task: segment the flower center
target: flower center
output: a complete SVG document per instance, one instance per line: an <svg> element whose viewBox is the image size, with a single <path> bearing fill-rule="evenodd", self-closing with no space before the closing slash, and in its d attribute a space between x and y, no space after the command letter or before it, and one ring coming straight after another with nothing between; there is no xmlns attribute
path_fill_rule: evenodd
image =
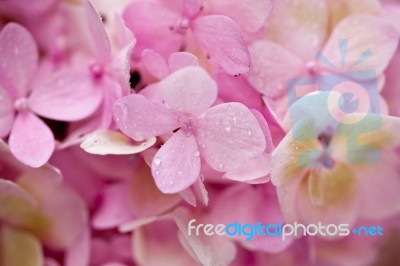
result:
<svg viewBox="0 0 400 266"><path fill-rule="evenodd" d="M92 64L89 67L89 69L91 73L93 78L97 80L102 78L104 74L105 71L103 65L97 62Z"/></svg>
<svg viewBox="0 0 400 266"><path fill-rule="evenodd" d="M192 134L194 129L196 126L197 122L196 118L194 118L189 115L185 116L181 116L180 119L181 130L182 130L187 134Z"/></svg>
<svg viewBox="0 0 400 266"><path fill-rule="evenodd" d="M189 19L185 18L180 18L176 24L176 25L170 27L170 30L183 35L183 34L187 33L186 32L189 28L189 23L190 23Z"/></svg>
<svg viewBox="0 0 400 266"><path fill-rule="evenodd" d="M25 111L29 109L29 103L27 98L24 97L22 98L17 99L14 103L14 108L18 111Z"/></svg>
<svg viewBox="0 0 400 266"><path fill-rule="evenodd" d="M331 155L330 144L334 133L334 129L332 127L328 127L322 132L318 135L318 139L320 143L321 143L323 148L323 152L319 158L318 159L318 164L322 165L325 168L333 168L335 164L335 163Z"/></svg>
<svg viewBox="0 0 400 266"><path fill-rule="evenodd" d="M315 61L313 60L311 60L307 62L306 65L307 71L310 73L308 74L315 75L317 74L317 65Z"/></svg>

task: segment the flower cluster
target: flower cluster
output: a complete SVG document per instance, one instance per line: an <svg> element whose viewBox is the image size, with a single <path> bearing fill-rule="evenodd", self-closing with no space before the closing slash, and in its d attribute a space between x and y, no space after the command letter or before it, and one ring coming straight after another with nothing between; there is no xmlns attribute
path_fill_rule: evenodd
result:
<svg viewBox="0 0 400 266"><path fill-rule="evenodd" d="M394 265L400 260L396 250L400 233L400 75L400 18L400 3L389 0L101 0L8 0L0 1L0 266L89 266L286 265L341 266ZM281 232L283 228L295 228L300 224L306 228L303 233ZM326 233L309 231L314 224L324 228ZM342 230L340 235L329 228Z"/></svg>

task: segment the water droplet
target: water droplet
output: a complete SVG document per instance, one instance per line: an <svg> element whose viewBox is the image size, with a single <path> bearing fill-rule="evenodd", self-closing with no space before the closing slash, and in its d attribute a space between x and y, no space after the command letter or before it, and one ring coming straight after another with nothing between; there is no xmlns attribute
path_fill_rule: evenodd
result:
<svg viewBox="0 0 400 266"><path fill-rule="evenodd" d="M197 157L200 156L200 152L197 150L193 152L193 156Z"/></svg>
<svg viewBox="0 0 400 266"><path fill-rule="evenodd" d="M227 132L230 132L232 128L230 126L226 126L225 129Z"/></svg>
<svg viewBox="0 0 400 266"><path fill-rule="evenodd" d="M218 166L219 168L223 168L224 166L223 162L222 164L221 162Z"/></svg>
<svg viewBox="0 0 400 266"><path fill-rule="evenodd" d="M252 132L249 128L247 132L249 137L250 136L252 135Z"/></svg>
<svg viewBox="0 0 400 266"><path fill-rule="evenodd" d="M155 166L160 166L161 165L161 161L159 157L155 157L153 161Z"/></svg>
<svg viewBox="0 0 400 266"><path fill-rule="evenodd" d="M182 170L181 172L180 170L178 173L179 176L182 176L183 174Z"/></svg>

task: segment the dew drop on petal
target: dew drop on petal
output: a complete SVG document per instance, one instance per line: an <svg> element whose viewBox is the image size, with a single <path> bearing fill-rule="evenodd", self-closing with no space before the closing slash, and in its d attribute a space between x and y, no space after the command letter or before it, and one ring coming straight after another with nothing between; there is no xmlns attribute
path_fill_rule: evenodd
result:
<svg viewBox="0 0 400 266"><path fill-rule="evenodd" d="M156 166L160 166L161 165L161 161L159 157L155 157L153 163L154 161L154 165Z"/></svg>

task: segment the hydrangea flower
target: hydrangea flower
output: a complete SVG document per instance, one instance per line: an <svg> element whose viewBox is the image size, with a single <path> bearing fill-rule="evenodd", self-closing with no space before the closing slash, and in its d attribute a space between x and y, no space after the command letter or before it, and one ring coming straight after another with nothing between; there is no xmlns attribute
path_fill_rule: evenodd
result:
<svg viewBox="0 0 400 266"><path fill-rule="evenodd" d="M86 207L82 199L70 188L66 187L59 171L50 165L45 165L39 168L31 168L24 165L15 159L10 152L4 142L0 141L0 247L2 254L0 261L1 265L31 265L38 266L43 265L44 259L43 252L44 246L53 250L65 251L76 244L87 223L87 216Z"/></svg>
<svg viewBox="0 0 400 266"><path fill-rule="evenodd" d="M152 162L152 173L159 189L165 193L172 193L180 191L193 184L199 176L202 158L214 169L218 171L226 171L234 169L249 159L255 157L263 152L266 144L263 132L252 112L240 103L227 103L209 107L215 102L217 95L217 85L201 67L188 67L175 72L162 81L158 86L161 95L165 103L151 102L141 95L129 95L118 100L114 106L114 118L121 131L136 141L140 141L177 130L160 149L156 154ZM155 120L147 120L147 116L153 117Z"/></svg>
<svg viewBox="0 0 400 266"><path fill-rule="evenodd" d="M398 157L394 150L400 144L397 132L400 126L400 118L373 113L356 113L346 114L339 110L340 94L332 92L320 92L316 94L312 94L295 102L290 108L290 115L286 116L284 123L288 129L291 122L291 129L273 153L271 164L272 168L271 172L272 182L277 188L278 195L282 210L288 222L298 221L307 224L321 222L327 224L347 224L351 226L361 219L366 220L377 220L395 216L400 212L400 195L397 190L400 186L399 169L397 165ZM325 105L335 107L328 112ZM330 115L335 113L335 119Z"/></svg>
<svg viewBox="0 0 400 266"><path fill-rule="evenodd" d="M297 32L289 38L278 34L275 42L268 39L261 40L254 42L249 46L253 67L246 75L247 80L256 90L262 94L267 105L270 105L279 120L282 120L289 106L287 95L288 89L285 82L293 78L307 76L316 76L330 73L345 74L349 71L354 71L372 68L380 79L380 88L382 88L383 80L382 75L396 49L400 35L390 23L381 18L362 14L347 17L339 22L328 39L324 25L327 25L325 16L318 15L318 20L313 20L318 30L312 31L306 22L303 29L307 34L299 35L297 28L292 30ZM340 40L348 41L344 63L339 44ZM318 14L323 14L327 12L324 4L316 5L314 11ZM355 63L361 58L366 58L368 52L373 55L359 65ZM317 60L319 53L330 62L328 66L325 60ZM290 29L281 26L287 33ZM385 105L382 99L382 111ZM313 40L310 46L309 39ZM300 2L304 5L310 3Z"/></svg>
<svg viewBox="0 0 400 266"><path fill-rule="evenodd" d="M0 33L0 82L0 136L5 137L10 134L8 141L11 151L18 160L32 167L39 167L46 163L54 150L55 144L53 133L37 115L56 120L75 121L86 117L93 113L100 103L100 94L90 87L84 86L73 79L60 79L34 80L39 67L38 62L39 52L33 37L24 27L14 23L8 23Z"/></svg>
<svg viewBox="0 0 400 266"><path fill-rule="evenodd" d="M233 5L227 1L216 1L211 5L215 8L217 14L205 15L201 15L203 0L190 1L188 0L167 2L155 0L153 1L134 1L127 8L124 13L124 19L127 25L135 34L138 41L135 53L138 58L144 49L152 49L166 57L175 52L185 43L185 36L191 35L187 34L189 29L196 38L198 44L203 50L215 65L219 66L222 70L231 75L238 75L248 72L250 65L250 59L245 40L238 25L230 17L223 15L215 15L218 14L230 14L234 17L238 17L240 11L245 10L246 20L241 21L247 29L258 29L262 23L259 21L265 21L269 14L268 9L271 10L271 6L270 1L263 0L259 1L254 1L254 5L250 4L245 4L246 8L240 10L240 5ZM158 23L153 23L153 17L158 17ZM265 8L261 13L259 8ZM160 43L160 39L166 40Z"/></svg>

